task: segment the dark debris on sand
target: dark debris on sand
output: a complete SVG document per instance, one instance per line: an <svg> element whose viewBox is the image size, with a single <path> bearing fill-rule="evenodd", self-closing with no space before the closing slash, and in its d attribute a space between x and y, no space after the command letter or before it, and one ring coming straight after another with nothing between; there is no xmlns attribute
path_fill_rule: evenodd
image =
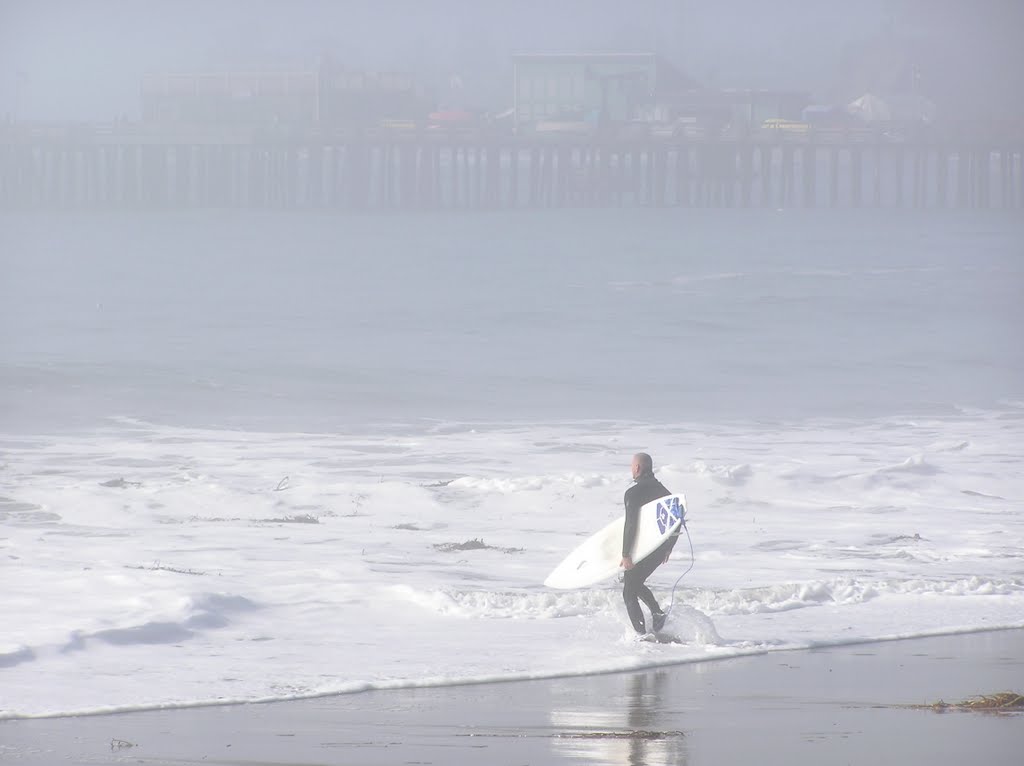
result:
<svg viewBox="0 0 1024 766"><path fill-rule="evenodd" d="M506 553L515 553L522 552L523 548L506 548L489 545L483 542L482 539L475 538L461 543L442 543L432 545L437 550L443 552L451 552L473 550L497 550Z"/></svg>
<svg viewBox="0 0 1024 766"><path fill-rule="evenodd" d="M930 705L918 706L938 712L959 711L1006 712L1024 712L1024 695L1013 692L1002 692L997 694L976 696L957 703L948 703L941 701Z"/></svg>
<svg viewBox="0 0 1024 766"><path fill-rule="evenodd" d="M131 481L127 481L122 477L109 480L104 482L100 482L100 486L110 488L137 488L141 487L141 482Z"/></svg>

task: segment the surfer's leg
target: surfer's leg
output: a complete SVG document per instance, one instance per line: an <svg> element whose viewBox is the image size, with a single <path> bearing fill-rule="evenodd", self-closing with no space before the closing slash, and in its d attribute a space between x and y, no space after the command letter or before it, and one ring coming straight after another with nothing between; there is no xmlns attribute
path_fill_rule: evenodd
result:
<svg viewBox="0 0 1024 766"><path fill-rule="evenodd" d="M642 579L634 576L634 570L625 571L623 583L623 598L630 621L637 633L646 634L646 627L643 613L638 600L638 588L644 588Z"/></svg>
<svg viewBox="0 0 1024 766"><path fill-rule="evenodd" d="M654 595L646 585L642 585L638 593L639 598L650 610L654 614L658 614L662 611Z"/></svg>
<svg viewBox="0 0 1024 766"><path fill-rule="evenodd" d="M647 606L651 613L653 629L657 631L663 627L665 620L665 616L656 598L644 582L661 563L662 559L655 554L648 557L642 561L633 570L640 581L637 590L637 596Z"/></svg>

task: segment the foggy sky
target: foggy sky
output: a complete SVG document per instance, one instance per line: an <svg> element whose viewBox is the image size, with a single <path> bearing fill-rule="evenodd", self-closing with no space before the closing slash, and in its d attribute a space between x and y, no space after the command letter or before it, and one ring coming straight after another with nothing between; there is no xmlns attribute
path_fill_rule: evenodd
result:
<svg viewBox="0 0 1024 766"><path fill-rule="evenodd" d="M660 53L698 81L713 87L762 87L807 91L824 101L840 92L844 57L880 40L897 38L903 46L916 47L928 70L930 91L955 91L954 103L995 106L1021 100L1017 74L1024 66L1020 33L1024 19L1024 0L777 0L509 0L505 2L441 0L0 0L0 117L49 120L106 120L121 116L137 119L139 83L145 73L221 71L313 70L324 55L346 68L413 71L423 81L441 82L455 72L500 103L513 51L651 51Z"/></svg>

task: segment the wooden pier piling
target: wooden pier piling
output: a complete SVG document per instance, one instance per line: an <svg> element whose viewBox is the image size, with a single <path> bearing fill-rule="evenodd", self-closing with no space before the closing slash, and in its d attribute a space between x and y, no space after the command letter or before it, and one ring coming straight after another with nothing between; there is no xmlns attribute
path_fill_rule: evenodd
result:
<svg viewBox="0 0 1024 766"><path fill-rule="evenodd" d="M610 140L598 137L501 137L417 134L402 136L334 136L315 133L298 137L146 136L107 134L71 138L0 132L0 209L157 209L208 208L303 209L449 209L482 210L551 207L649 206L656 207L837 207L988 208L1019 209L1024 203L1024 137L973 140L967 135L914 135L911 140L895 140L883 135L762 135L728 138Z"/></svg>

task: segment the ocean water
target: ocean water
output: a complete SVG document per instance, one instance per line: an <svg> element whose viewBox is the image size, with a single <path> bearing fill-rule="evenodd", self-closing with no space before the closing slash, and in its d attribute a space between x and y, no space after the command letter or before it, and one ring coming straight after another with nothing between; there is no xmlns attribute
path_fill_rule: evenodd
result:
<svg viewBox="0 0 1024 766"><path fill-rule="evenodd" d="M802 647L1024 625L1024 223L998 213L617 210L360 216L234 213L6 215L0 226L0 717L52 715L309 696L381 688L602 672ZM651 451L662 482L688 496L694 562L685 543L649 582L672 610L667 629L680 643L640 644L630 635L616 581L581 591L551 591L541 581L575 544L620 513L631 454Z"/></svg>

